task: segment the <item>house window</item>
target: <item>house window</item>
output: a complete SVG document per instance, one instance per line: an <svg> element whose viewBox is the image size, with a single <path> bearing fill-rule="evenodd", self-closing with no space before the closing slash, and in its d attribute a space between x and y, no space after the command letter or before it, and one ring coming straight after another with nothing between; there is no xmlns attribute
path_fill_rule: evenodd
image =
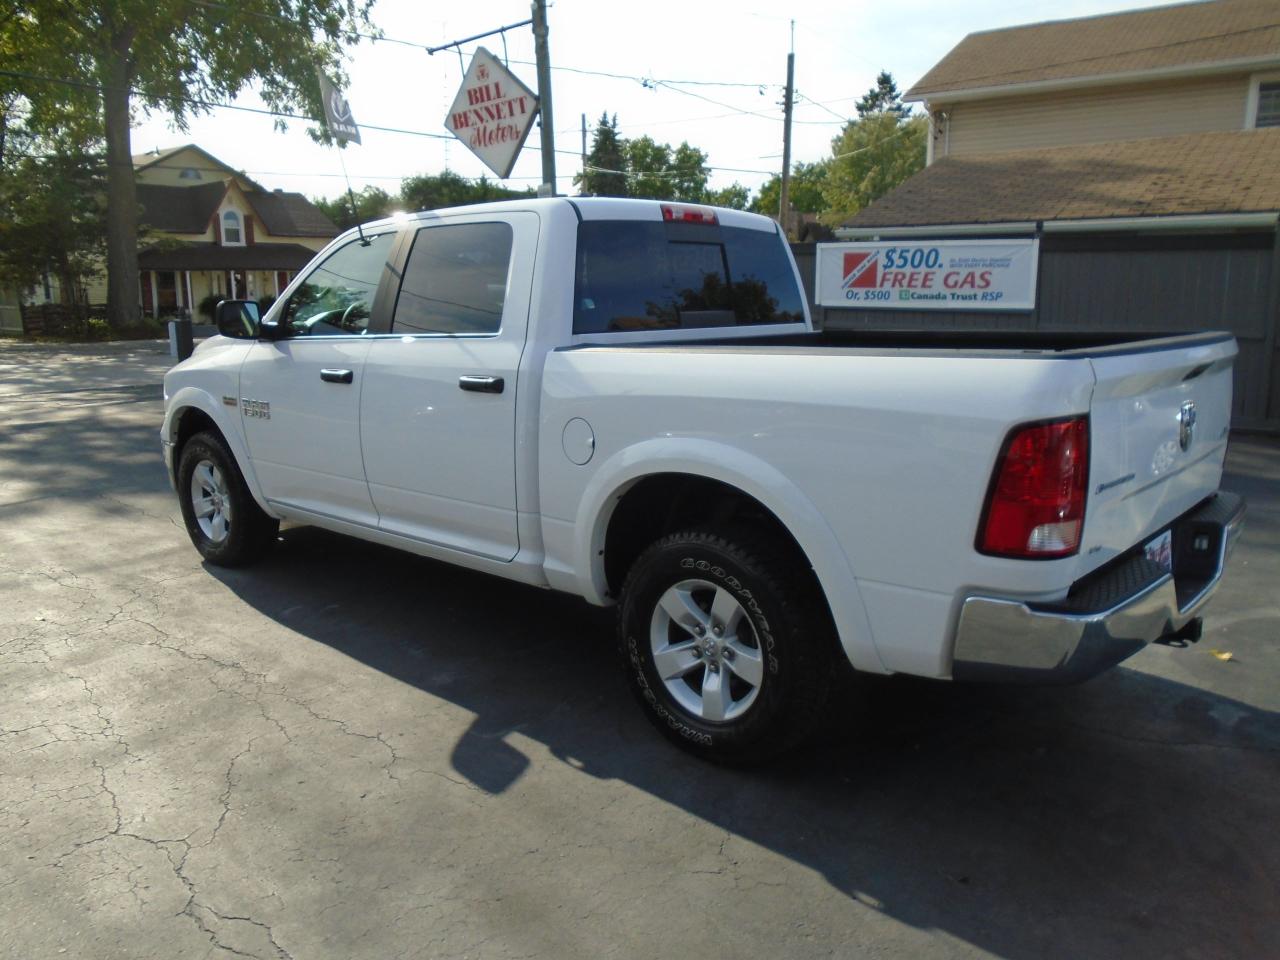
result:
<svg viewBox="0 0 1280 960"><path fill-rule="evenodd" d="M1280 81L1260 83L1258 90L1257 106L1254 125L1258 128L1280 126Z"/></svg>
<svg viewBox="0 0 1280 960"><path fill-rule="evenodd" d="M202 178L200 171L194 168L187 167L182 169L179 174L179 180L201 180Z"/></svg>
<svg viewBox="0 0 1280 960"><path fill-rule="evenodd" d="M240 215L236 211L228 210L222 215L223 231L223 243L229 245L243 245Z"/></svg>

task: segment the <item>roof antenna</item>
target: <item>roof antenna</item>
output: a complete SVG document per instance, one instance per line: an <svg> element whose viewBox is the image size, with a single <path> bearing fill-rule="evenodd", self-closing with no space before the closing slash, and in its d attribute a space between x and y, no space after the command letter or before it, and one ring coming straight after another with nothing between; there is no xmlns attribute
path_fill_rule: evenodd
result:
<svg viewBox="0 0 1280 960"><path fill-rule="evenodd" d="M343 157L344 148L340 143L339 148L339 156L350 204L352 216L356 223L360 243L364 247L370 246L372 241L365 237L356 204L353 192Z"/></svg>

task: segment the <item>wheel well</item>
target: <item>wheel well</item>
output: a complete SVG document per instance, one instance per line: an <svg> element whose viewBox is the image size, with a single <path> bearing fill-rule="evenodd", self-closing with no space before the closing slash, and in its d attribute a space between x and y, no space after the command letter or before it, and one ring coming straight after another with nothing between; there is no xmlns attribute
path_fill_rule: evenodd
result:
<svg viewBox="0 0 1280 960"><path fill-rule="evenodd" d="M196 407L187 407L178 413L173 462L175 469L181 456L181 452L187 441L196 434L208 430L223 436L216 423L208 414Z"/></svg>
<svg viewBox="0 0 1280 960"><path fill-rule="evenodd" d="M605 575L610 595L616 597L634 560L651 544L667 534L694 527L706 527L731 521L745 520L771 529L793 548L796 561L807 567L811 566L803 550L783 523L764 504L737 488L717 480L686 474L657 474L642 479L622 493L608 524L604 547Z"/></svg>

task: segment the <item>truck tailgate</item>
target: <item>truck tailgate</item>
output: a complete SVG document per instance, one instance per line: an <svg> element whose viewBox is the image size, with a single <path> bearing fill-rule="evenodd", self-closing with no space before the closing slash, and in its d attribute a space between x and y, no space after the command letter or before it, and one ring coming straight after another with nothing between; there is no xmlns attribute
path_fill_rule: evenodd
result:
<svg viewBox="0 0 1280 960"><path fill-rule="evenodd" d="M1090 493L1080 554L1081 576L1161 531L1166 525L1217 490L1225 456L1232 405L1232 376L1237 343L1227 334L1163 340L1131 350L1100 351L1089 355L1096 379L1091 405Z"/></svg>

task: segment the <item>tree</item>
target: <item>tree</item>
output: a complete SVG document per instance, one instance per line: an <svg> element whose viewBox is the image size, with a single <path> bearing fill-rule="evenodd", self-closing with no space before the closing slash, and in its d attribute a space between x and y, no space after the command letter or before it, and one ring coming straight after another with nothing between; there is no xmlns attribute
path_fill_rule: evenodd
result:
<svg viewBox="0 0 1280 960"><path fill-rule="evenodd" d="M584 195L628 197L627 180L624 172L625 164L623 144L618 135L616 113L611 119L607 112L602 114L593 136L592 147L587 157L587 169L574 180Z"/></svg>
<svg viewBox="0 0 1280 960"><path fill-rule="evenodd" d="M87 280L99 273L102 261L107 190L104 157L61 144L56 151L47 143L28 141L29 147L46 152L16 157L12 151L0 170L0 286L29 287L38 284L47 272L57 277L62 302L69 306L85 306L78 296Z"/></svg>
<svg viewBox="0 0 1280 960"><path fill-rule="evenodd" d="M858 101L856 108L858 116L862 118L883 113L892 113L902 119L910 115L912 108L902 105L901 96L892 75L886 71L881 71L876 80L876 84Z"/></svg>
<svg viewBox="0 0 1280 960"><path fill-rule="evenodd" d="M704 202L716 206L742 210L747 209L750 198L750 192L748 188L736 182L729 186L716 190L708 190L704 198Z"/></svg>
<svg viewBox="0 0 1280 960"><path fill-rule="evenodd" d="M396 199L380 187L369 185L354 194L355 200L355 209L353 214L350 196L344 193L332 198L317 198L312 202L339 227L344 230L359 224L387 217L396 205Z"/></svg>
<svg viewBox="0 0 1280 960"><path fill-rule="evenodd" d="M33 105L33 118L52 125L60 114L80 126L94 126L106 143L108 315L112 325L123 326L137 319L138 292L136 187L131 156L130 119L134 106L168 112L181 130L192 115L207 110L208 101L228 101L252 83L271 110L323 117L315 67L337 74L340 48L358 41L357 30L366 29L372 0L241 0L199 3L181 0L26 0L18 13L0 19L0 52L21 48L18 70L65 82L26 81L18 91ZM311 135L327 143L327 133L318 130Z"/></svg>
<svg viewBox="0 0 1280 960"><path fill-rule="evenodd" d="M822 221L835 226L899 185L925 166L928 129L927 119L922 116L901 120L893 113L887 112L849 123L840 136L834 139L831 167L822 190L826 209Z"/></svg>
<svg viewBox="0 0 1280 960"><path fill-rule="evenodd" d="M537 195L533 189L517 190L506 188L483 176L473 181L451 171L445 171L439 174L410 177L402 182L400 194L400 204L405 211L431 210L445 207L460 206L505 199L533 197Z"/></svg>
<svg viewBox="0 0 1280 960"><path fill-rule="evenodd" d="M832 142L833 153L822 190L825 210L821 220L834 227L899 185L925 166L929 122L924 116L911 117L909 108L903 106L892 76L882 71L875 85L857 104L859 119L850 121Z"/></svg>
<svg viewBox="0 0 1280 960"><path fill-rule="evenodd" d="M830 159L811 163L796 163L793 168L789 187L791 204L799 213L819 213L826 207L822 192L830 165ZM781 176L777 173L762 185L750 206L751 211L775 217L779 214L781 183Z"/></svg>
<svg viewBox="0 0 1280 960"><path fill-rule="evenodd" d="M672 150L669 144L660 144L647 135L638 138L623 141L625 162L624 168L627 172L627 196L639 198L662 199L674 199L672 182L668 179L672 161Z"/></svg>

